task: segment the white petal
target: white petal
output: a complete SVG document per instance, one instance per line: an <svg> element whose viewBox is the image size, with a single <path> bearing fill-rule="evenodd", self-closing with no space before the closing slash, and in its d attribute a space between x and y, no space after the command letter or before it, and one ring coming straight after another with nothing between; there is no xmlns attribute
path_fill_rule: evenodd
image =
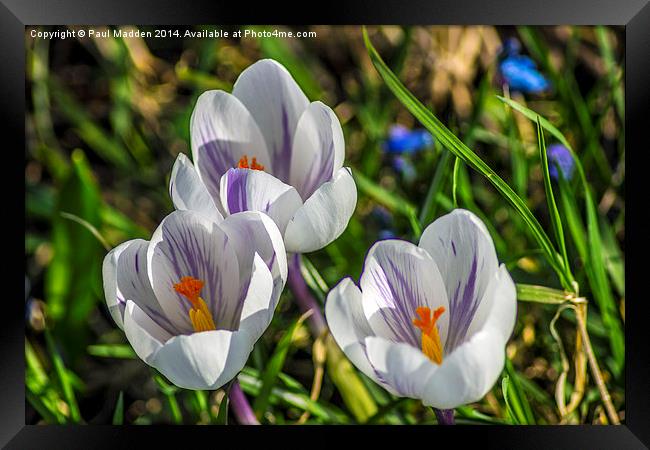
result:
<svg viewBox="0 0 650 450"><path fill-rule="evenodd" d="M237 329L243 303L242 288L240 281L238 260L234 249L223 230L215 223L197 213L189 211L176 211L165 217L153 235L147 253L149 276L156 296L167 316L175 324L181 332L188 333L193 331L189 317L190 302L172 287L187 275L205 282L200 294L205 301L213 316L214 321L218 329Z"/></svg>
<svg viewBox="0 0 650 450"><path fill-rule="evenodd" d="M267 328L272 319L279 296L274 297L273 286L273 278L266 264L258 254L255 254L250 282L248 286L241 315L241 319L239 329L247 331L250 335L253 343L257 341Z"/></svg>
<svg viewBox="0 0 650 450"><path fill-rule="evenodd" d="M155 355L152 365L173 383L181 388L197 390L216 390L235 377L244 366L253 347L253 343L249 334L243 330L235 331L219 330L194 333L190 335L181 335L171 338Z"/></svg>
<svg viewBox="0 0 650 450"><path fill-rule="evenodd" d="M433 363L418 349L407 344L392 342L382 337L366 337L366 351L370 362L375 372L375 378L392 393L399 396L414 398L421 398L433 374L440 368Z"/></svg>
<svg viewBox="0 0 650 450"><path fill-rule="evenodd" d="M395 341L407 343L416 348L421 348L421 331L412 322L417 318L416 309L420 307L429 307L432 312L443 306L446 311L438 318L437 325L443 346L447 335L449 319L447 299L443 282L437 265L426 251L409 242L395 239L390 239L377 242L370 249L364 263L364 269L359 282L363 293L363 311L375 335Z"/></svg>
<svg viewBox="0 0 650 450"><path fill-rule="evenodd" d="M265 59L257 62L249 67L240 74L233 88L233 93L247 108L255 119L265 139L272 162L273 174L283 181L287 181L289 174L293 136L300 117L308 105L309 101L287 70L282 65L271 59Z"/></svg>
<svg viewBox="0 0 650 450"><path fill-rule="evenodd" d="M304 200L308 198L324 183L331 180L334 175L342 166L344 155L344 139L339 120L331 109L322 103L317 101L310 104L308 108L304 111L297 125L292 146L291 166L289 180L291 185L296 188Z"/></svg>
<svg viewBox="0 0 650 450"><path fill-rule="evenodd" d="M287 224L298 208L302 207L302 201L296 190L268 173L259 170L245 169L231 169L221 178L221 201L225 210L229 215L244 211L260 211L270 216L282 233L286 228Z"/></svg>
<svg viewBox="0 0 650 450"><path fill-rule="evenodd" d="M193 165L185 155L181 153L178 156L172 170L169 189L174 206L178 210L189 210L198 212L219 223L223 218L206 187L201 180Z"/></svg>
<svg viewBox="0 0 650 450"><path fill-rule="evenodd" d="M462 343L468 337L467 332L490 282L498 268L498 262L492 240L485 226L479 218L467 210L457 209L439 218L426 228L418 245L430 253L439 268L446 287L449 300L450 332L444 351L449 352Z"/></svg>
<svg viewBox="0 0 650 450"><path fill-rule="evenodd" d="M127 241L112 249L105 257L103 261L102 271L103 285L106 302L110 313L116 324L123 329L123 317L126 300L121 294L118 294L117 277L117 264L119 256L123 250L131 244L131 241Z"/></svg>
<svg viewBox="0 0 650 450"><path fill-rule="evenodd" d="M423 403L427 406L432 406L439 409L448 409L478 401L492 388L503 368L505 360L505 342L502 337L500 330L490 327L486 327L476 333L466 342L457 347L450 355L446 355L441 365L427 382L426 388L423 396Z"/></svg>
<svg viewBox="0 0 650 450"><path fill-rule="evenodd" d="M155 355L172 336L172 335L162 328L137 305L133 301L128 300L126 305L124 317L124 329L126 337L136 353L142 360L151 365Z"/></svg>
<svg viewBox="0 0 650 450"><path fill-rule="evenodd" d="M262 213L249 211L235 214L228 217L219 225L228 236L236 252L240 267L240 278L246 278L245 282L248 283L255 254L259 254L271 272L273 280L273 293L272 300L276 305L287 279L287 257L281 233L271 218Z"/></svg>
<svg viewBox="0 0 650 450"><path fill-rule="evenodd" d="M272 170L271 161L262 135L255 121L249 112L239 99L232 95L222 91L211 90L203 93L198 99L190 120L192 153L196 168L202 180L213 198L219 198L220 179L228 169L237 166L240 159L246 155L251 163L253 157L268 170Z"/></svg>
<svg viewBox="0 0 650 450"><path fill-rule="evenodd" d="M297 210L293 218L288 224L284 237L287 252L305 253L321 249L341 235L347 226L356 206L357 198L356 185L348 168L341 168L335 175L333 180L320 186L312 196L306 200L303 206Z"/></svg>
<svg viewBox="0 0 650 450"><path fill-rule="evenodd" d="M362 293L350 278L345 278L330 291L325 302L325 313L328 326L332 335L339 346L354 365L368 376L374 379L375 375L366 355L364 347L365 343L365 337L372 335L372 331L363 313L362 306Z"/></svg>
<svg viewBox="0 0 650 450"><path fill-rule="evenodd" d="M516 287L504 264L501 264L498 271L495 274L490 282L467 334L471 335L485 327L490 326L500 330L504 341L507 341L512 333L516 320L517 310Z"/></svg>
<svg viewBox="0 0 650 450"><path fill-rule="evenodd" d="M149 242L141 239L135 239L126 242L111 250L104 259L103 270L104 288L108 307L113 318L119 327L123 329L123 315L127 300L132 300L161 326L170 332L175 332L175 327L166 316L155 296L148 277L147 250Z"/></svg>

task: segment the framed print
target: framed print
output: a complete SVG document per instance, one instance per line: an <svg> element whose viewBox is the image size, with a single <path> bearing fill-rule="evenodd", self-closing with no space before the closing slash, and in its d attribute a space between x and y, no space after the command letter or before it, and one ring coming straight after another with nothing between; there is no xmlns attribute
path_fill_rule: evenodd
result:
<svg viewBox="0 0 650 450"><path fill-rule="evenodd" d="M24 187L24 248L22 272L11 279L25 278L24 302L8 297L2 330L4 419L0 438L7 448L97 448L204 440L208 443L278 433L277 441L335 433L337 441L428 433L423 438L502 448L645 448L650 442L647 376L650 367L643 286L643 155L648 103L647 63L650 46L650 8L645 1L561 3L395 2L330 4L325 11L287 14L281 9L199 1L191 7L171 2L22 2L2 0L3 91L7 149L25 148L19 171L8 157L5 178Z"/></svg>

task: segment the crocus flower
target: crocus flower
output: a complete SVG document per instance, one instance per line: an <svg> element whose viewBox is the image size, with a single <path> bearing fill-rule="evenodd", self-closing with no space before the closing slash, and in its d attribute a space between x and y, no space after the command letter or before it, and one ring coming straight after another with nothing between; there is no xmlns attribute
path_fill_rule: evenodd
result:
<svg viewBox="0 0 650 450"><path fill-rule="evenodd" d="M559 168L564 179L570 180L572 178L575 164L572 155L566 147L560 144L554 144L547 147L547 153L549 168L549 174L553 179L557 180L559 176L558 168Z"/></svg>
<svg viewBox="0 0 650 450"><path fill-rule="evenodd" d="M216 223L198 212L176 211L165 217L149 241L138 239L127 241L109 252L103 263L104 289L109 310L115 322L121 328L138 356L149 365L157 369L177 386L189 389L217 389L232 379L243 367L256 341L268 326L287 277L287 261L281 235L271 219L260 212L241 212Z"/></svg>
<svg viewBox="0 0 650 450"><path fill-rule="evenodd" d="M414 153L425 148L430 147L433 143L433 138L428 131L421 129L411 130L401 125L394 125L389 128L388 138L383 142L383 147L387 153L401 154L404 153Z"/></svg>
<svg viewBox="0 0 650 450"><path fill-rule="evenodd" d="M504 265L499 266L492 240L484 224L472 212L457 209L435 221L425 229L418 246L402 240L386 240L377 242L368 252L358 287L349 277L344 279L327 295L326 316L333 337L352 362L363 372L394 395L421 399L425 405L444 410L479 400L492 388L504 365L505 345L513 329L516 316L516 293L514 284Z"/></svg>
<svg viewBox="0 0 650 450"><path fill-rule="evenodd" d="M550 83L537 68L535 63L531 58L519 54L520 48L519 42L515 39L509 39L504 45L502 52L504 55L499 64L499 73L502 83L506 83L511 91L518 91L524 93L529 93L538 94L544 92L549 89Z"/></svg>
<svg viewBox="0 0 650 450"><path fill-rule="evenodd" d="M234 86L232 94L217 90L205 91L198 99L191 118L191 147L195 166L183 155L179 155L170 182L172 198L176 209L197 209L212 215L228 215L247 210L263 211L275 221L284 238L287 251L302 253L320 249L335 239L344 231L356 205L357 193L350 169L342 167L344 158L344 138L338 118L329 107L318 101L310 102L286 69L274 60L266 59L255 63L241 73Z"/></svg>

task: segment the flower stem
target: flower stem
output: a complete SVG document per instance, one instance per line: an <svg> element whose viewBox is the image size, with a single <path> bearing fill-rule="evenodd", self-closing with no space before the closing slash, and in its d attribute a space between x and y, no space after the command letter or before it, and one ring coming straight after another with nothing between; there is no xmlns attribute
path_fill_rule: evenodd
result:
<svg viewBox="0 0 650 450"><path fill-rule="evenodd" d="M432 408L436 416L439 425L455 425L454 414L454 409L442 409Z"/></svg>
<svg viewBox="0 0 650 450"><path fill-rule="evenodd" d="M302 313L312 310L313 312L308 320L309 326L313 335L317 337L321 335L327 328L326 322L320 306L311 294L307 285L301 273L300 267L301 265L301 254L295 254L290 257L288 272L288 283L299 307Z"/></svg>
<svg viewBox="0 0 650 450"><path fill-rule="evenodd" d="M229 396L231 403L232 411L240 425L260 425L252 409L239 384L238 381L234 381L229 390Z"/></svg>

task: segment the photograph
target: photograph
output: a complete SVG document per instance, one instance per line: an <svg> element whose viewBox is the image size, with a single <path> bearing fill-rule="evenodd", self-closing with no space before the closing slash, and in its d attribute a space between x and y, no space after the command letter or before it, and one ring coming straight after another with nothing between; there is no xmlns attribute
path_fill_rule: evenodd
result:
<svg viewBox="0 0 650 450"><path fill-rule="evenodd" d="M608 25L24 25L24 181L25 185L24 338L25 425L414 425L626 425L626 248L626 26Z"/></svg>

